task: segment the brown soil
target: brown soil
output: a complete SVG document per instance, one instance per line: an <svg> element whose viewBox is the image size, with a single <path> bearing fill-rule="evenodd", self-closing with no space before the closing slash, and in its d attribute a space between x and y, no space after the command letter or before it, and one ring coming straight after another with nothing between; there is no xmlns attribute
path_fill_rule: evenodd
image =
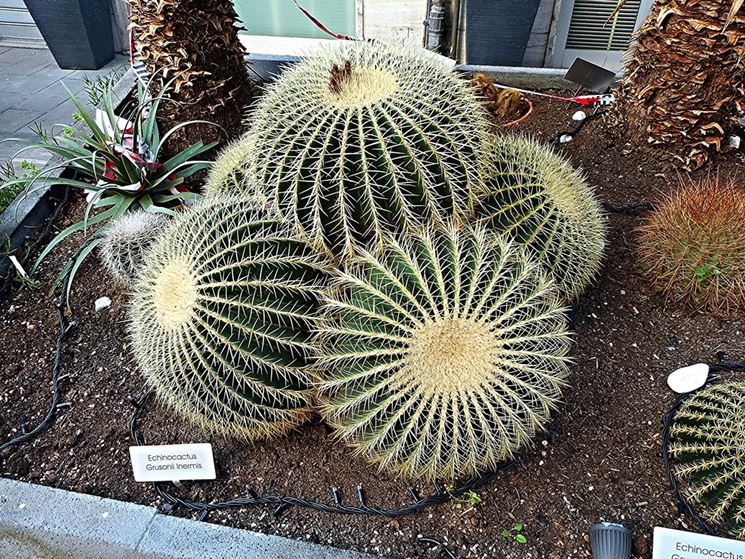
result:
<svg viewBox="0 0 745 559"><path fill-rule="evenodd" d="M621 521L635 532L636 556L650 558L653 526L696 529L689 517L680 517L660 459L661 420L674 399L664 380L674 368L702 361L714 361L721 350L729 361L745 359L745 339L742 319L695 313L665 301L637 271L633 232L638 217L610 214L610 247L602 276L576 306L572 321L575 333L574 363L564 406L547 433L513 468L478 491L484 502L474 509L450 503L396 520L320 513L291 508L275 520L269 507L211 513L208 521L394 557L437 557L437 553L417 543L417 534L445 540L460 558L541 558L591 557L587 531L597 519ZM63 358L65 408L51 428L32 443L6 451L0 458L0 476L150 505L160 504L153 487L133 482L128 453L131 405L127 399L143 395L143 383L131 361L125 331L127 297L124 290L113 288L94 258L80 272L73 294L76 327L69 336ZM357 484L363 485L370 504L393 507L409 503L408 482L377 471L334 442L318 420L280 441L249 445L204 435L152 401L142 417L141 426L149 443L212 442L218 469L218 481L191 483L176 493L197 500L222 500L244 495L248 483L261 494L284 494L330 501L330 486L337 485L348 502L353 502ZM0 304L0 407L0 441L12 437L22 424L35 425L45 413L50 397L50 374L57 328L55 304L45 291L75 245L69 241L43 266L39 291L22 290ZM588 123L572 142L559 148L586 171L601 198L618 204L648 200L656 191L674 187L676 175L660 176L654 154L617 143L600 118ZM529 132L544 139L567 127L577 107L538 98L533 116L509 132ZM710 170L726 176L742 169L742 154L723 155ZM525 524L526 545L504 540L499 533L517 522ZM107 295L114 301L110 308L95 314L94 300ZM80 202L63 213L63 221L78 218ZM423 495L432 488L418 487Z"/></svg>

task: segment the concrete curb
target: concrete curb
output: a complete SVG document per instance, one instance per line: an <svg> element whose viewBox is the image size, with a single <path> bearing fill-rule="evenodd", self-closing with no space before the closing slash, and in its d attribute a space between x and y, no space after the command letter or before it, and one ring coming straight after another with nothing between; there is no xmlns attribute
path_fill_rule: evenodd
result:
<svg viewBox="0 0 745 559"><path fill-rule="evenodd" d="M0 556L4 559L371 559L371 556L273 536L163 515L153 508L0 478Z"/></svg>

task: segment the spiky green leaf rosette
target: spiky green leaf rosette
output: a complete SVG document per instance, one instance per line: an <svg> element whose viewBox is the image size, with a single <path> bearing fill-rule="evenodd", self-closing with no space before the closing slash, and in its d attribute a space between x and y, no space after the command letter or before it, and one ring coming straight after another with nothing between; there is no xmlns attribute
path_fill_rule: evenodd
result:
<svg viewBox="0 0 745 559"><path fill-rule="evenodd" d="M486 195L482 198L477 214L484 223L526 245L536 253L539 259L551 273L561 291L571 300L583 292L599 271L605 246L606 228L601 208L584 176L566 160L547 147L529 138L511 135L494 138L486 174Z"/></svg>
<svg viewBox="0 0 745 559"><path fill-rule="evenodd" d="M327 304L329 320L322 325L325 343L320 365L325 376L320 385L323 413L335 428L339 437L381 466L415 478L454 478L493 468L524 446L544 426L557 402L567 373L567 354L570 343L565 316L556 289L537 264L527 258L525 252L480 228L450 228L409 235L402 245L390 239L378 256L363 252L353 260Z"/></svg>
<svg viewBox="0 0 745 559"><path fill-rule="evenodd" d="M234 198L211 198L181 215L151 249L137 283L131 307L129 328L134 354L145 379L174 410L209 430L250 440L281 434L302 422L309 413L312 392L309 360L315 349L312 331L317 320L319 299L327 277L324 261L304 242L296 238L290 225L269 216L246 200Z"/></svg>
<svg viewBox="0 0 745 559"><path fill-rule="evenodd" d="M294 221L315 244L342 258L352 254L355 248L379 246L384 232L405 230L411 224L470 217L487 126L486 113L468 84L426 52L401 46L367 42L336 43L288 69L268 89L253 116L249 135L247 176L252 188L264 192L284 216Z"/></svg>
<svg viewBox="0 0 745 559"><path fill-rule="evenodd" d="M740 539L745 539L745 382L731 382L708 386L686 400L676 414L670 429L671 443L668 450L675 463L673 470L675 477L686 486L684 490L687 497L703 506L703 515L708 521L728 525L731 534Z"/></svg>

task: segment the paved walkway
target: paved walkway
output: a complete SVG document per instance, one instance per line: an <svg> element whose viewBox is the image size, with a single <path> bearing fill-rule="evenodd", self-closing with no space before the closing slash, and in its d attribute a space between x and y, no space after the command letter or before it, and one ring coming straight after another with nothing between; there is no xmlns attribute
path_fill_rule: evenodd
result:
<svg viewBox="0 0 745 559"><path fill-rule="evenodd" d="M61 83L67 85L74 93L80 93L81 99L88 99L84 92L84 76L106 75L118 68L128 64L128 57L121 55L102 69L94 72L63 70L57 66L49 50L0 47L0 140L11 138L29 138L33 137L29 127L39 121L47 130L56 124L70 124L75 110ZM16 142L1 142L0 147L0 164L5 164L24 144ZM35 150L26 153L21 157L41 166L49 160L48 152Z"/></svg>

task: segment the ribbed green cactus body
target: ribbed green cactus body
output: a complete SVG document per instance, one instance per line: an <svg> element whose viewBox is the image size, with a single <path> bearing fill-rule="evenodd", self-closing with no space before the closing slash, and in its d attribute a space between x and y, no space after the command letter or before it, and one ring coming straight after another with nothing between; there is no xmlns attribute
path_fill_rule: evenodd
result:
<svg viewBox="0 0 745 559"><path fill-rule="evenodd" d="M326 282L325 264L308 245L295 237L291 226L268 216L247 201L233 198L212 198L179 216L152 248L139 276L132 302L129 326L134 354L145 379L174 410L210 430L251 439L280 434L303 421L308 415L311 395L309 359L314 351L313 334L320 294Z"/></svg>
<svg viewBox="0 0 745 559"><path fill-rule="evenodd" d="M483 229L462 226L412 233L400 244L391 239L377 255L363 253L353 259L327 304L328 321L321 326L326 342L321 361L324 377L320 385L323 413L335 428L338 436L374 462L408 476L444 479L468 475L492 468L525 446L544 425L559 398L566 374L569 342L566 321L557 292L538 265L529 260L523 251Z"/></svg>
<svg viewBox="0 0 745 559"><path fill-rule="evenodd" d="M235 194L243 190L243 184L246 179L246 168L248 153L248 143L245 136L228 145L221 152L211 168L204 187L204 195L208 197L214 196Z"/></svg>
<svg viewBox="0 0 745 559"><path fill-rule="evenodd" d="M529 247L552 275L562 292L571 300L584 291L600 270L605 244L606 229L601 208L585 178L567 161L547 147L531 139L518 136L503 136L494 139L485 176L485 191L476 214L483 223Z"/></svg>
<svg viewBox="0 0 745 559"><path fill-rule="evenodd" d="M268 89L251 120L247 177L253 188L264 192L282 213L297 224L316 244L343 258L353 253L355 248L378 246L385 231L402 231L413 224L467 217L472 207L472 192L476 190L486 123L485 112L466 82L436 59L415 49L370 42L337 43L288 69Z"/></svg>
<svg viewBox="0 0 745 559"><path fill-rule="evenodd" d="M726 525L732 535L740 539L745 539L745 382L727 382L706 387L688 398L681 406L675 416L670 428L671 442L669 452L674 461L673 471L675 476L683 485L683 490L687 497L702 506L702 516L709 522Z"/></svg>

